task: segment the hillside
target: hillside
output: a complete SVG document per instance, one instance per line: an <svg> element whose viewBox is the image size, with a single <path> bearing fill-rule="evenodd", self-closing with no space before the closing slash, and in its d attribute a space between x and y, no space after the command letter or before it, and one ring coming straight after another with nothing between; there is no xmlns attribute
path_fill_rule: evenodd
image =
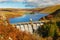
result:
<svg viewBox="0 0 60 40"><path fill-rule="evenodd" d="M52 6L48 7L41 11L39 12L46 13L52 13L59 9L60 9L60 5L54 5L56 6Z"/></svg>
<svg viewBox="0 0 60 40"><path fill-rule="evenodd" d="M18 28L15 28L11 25L9 24L5 26L4 24L0 23L0 40L35 40L36 39L35 36L31 35L32 34L25 32L21 32L23 31L16 29Z"/></svg>
<svg viewBox="0 0 60 40"><path fill-rule="evenodd" d="M22 16L24 12L25 11L21 12L23 11L19 11L14 9L0 9L0 16L6 16L7 18L11 18L19 16Z"/></svg>
<svg viewBox="0 0 60 40"><path fill-rule="evenodd" d="M11 18L21 16L25 14L26 13L33 12L37 12L37 11L41 13L52 13L59 9L60 9L60 5L56 5L54 6L47 7L45 8L41 8L29 9L20 9L8 8L0 8L0 12L1 14L0 15L2 15L2 14L6 16L7 18Z"/></svg>

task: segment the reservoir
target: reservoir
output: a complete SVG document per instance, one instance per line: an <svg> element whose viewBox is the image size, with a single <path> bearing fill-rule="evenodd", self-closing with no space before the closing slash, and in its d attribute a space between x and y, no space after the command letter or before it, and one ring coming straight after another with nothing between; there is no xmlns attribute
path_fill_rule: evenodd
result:
<svg viewBox="0 0 60 40"><path fill-rule="evenodd" d="M33 22L34 21L37 21L41 18L48 15L48 14L36 13L34 14L26 14L22 16L14 18L10 18L9 22L12 24L16 23L25 22L29 22L31 18Z"/></svg>

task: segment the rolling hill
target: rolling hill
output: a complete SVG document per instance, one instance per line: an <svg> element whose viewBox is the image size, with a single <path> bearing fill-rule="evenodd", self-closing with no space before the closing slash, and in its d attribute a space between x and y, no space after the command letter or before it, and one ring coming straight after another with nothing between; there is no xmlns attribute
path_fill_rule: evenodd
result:
<svg viewBox="0 0 60 40"><path fill-rule="evenodd" d="M41 11L39 12L46 13L52 13L59 9L60 9L60 5L56 5L48 7Z"/></svg>
<svg viewBox="0 0 60 40"><path fill-rule="evenodd" d="M11 18L21 16L25 14L26 13L37 12L37 11L41 13L48 13L49 14L54 12L59 9L60 9L60 5L55 5L48 7L44 8L40 8L30 9L20 9L8 8L0 8L0 14L1 12L0 16L2 14L9 18Z"/></svg>

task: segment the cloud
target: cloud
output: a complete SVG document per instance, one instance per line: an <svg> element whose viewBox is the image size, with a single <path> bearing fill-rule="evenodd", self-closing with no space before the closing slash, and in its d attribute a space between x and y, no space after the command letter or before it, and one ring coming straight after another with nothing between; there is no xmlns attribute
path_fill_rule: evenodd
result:
<svg viewBox="0 0 60 40"><path fill-rule="evenodd" d="M27 5L33 5L31 4L36 5L39 7L45 7L53 5L60 4L60 0L0 0L0 2L4 1L8 1L19 2L31 2Z"/></svg>
<svg viewBox="0 0 60 40"><path fill-rule="evenodd" d="M60 4L60 0L13 0L13 1L17 2L21 1L19 2L24 2L22 1L27 2L31 2L35 3L39 5L39 4L48 5L56 4Z"/></svg>
<svg viewBox="0 0 60 40"><path fill-rule="evenodd" d="M55 3L60 4L60 0L0 0L0 2L4 1L8 1L19 2L31 2L39 4L40 3L47 3L47 4L51 3Z"/></svg>
<svg viewBox="0 0 60 40"><path fill-rule="evenodd" d="M12 0L12 1L17 2L21 1L20 2L26 1L29 2L33 2L35 0Z"/></svg>
<svg viewBox="0 0 60 40"><path fill-rule="evenodd" d="M25 0L13 0L11 1L18 2L23 2Z"/></svg>
<svg viewBox="0 0 60 40"><path fill-rule="evenodd" d="M32 2L36 4L33 5L38 5L38 7L45 7L54 5L59 4L60 4L60 0L35 0L31 1L33 0L28 0L28 2Z"/></svg>
<svg viewBox="0 0 60 40"><path fill-rule="evenodd" d="M6 0L0 0L0 2L4 1L8 1Z"/></svg>

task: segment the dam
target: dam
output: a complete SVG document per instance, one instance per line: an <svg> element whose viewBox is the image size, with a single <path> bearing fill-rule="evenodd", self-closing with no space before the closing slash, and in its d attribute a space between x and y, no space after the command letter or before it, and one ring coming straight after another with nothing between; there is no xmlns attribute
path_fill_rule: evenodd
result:
<svg viewBox="0 0 60 40"><path fill-rule="evenodd" d="M38 21L43 17L49 15L47 14L36 13L34 14L26 14L20 17L12 18L10 19L10 23L16 26L16 28L22 31L31 32L29 33L33 34L33 32L37 30L39 26L43 25L44 21Z"/></svg>
<svg viewBox="0 0 60 40"><path fill-rule="evenodd" d="M43 22L39 21L34 21L36 22L30 22L18 23L14 24L16 28L22 31L30 32L32 34L42 25L43 25L44 22L42 21Z"/></svg>

